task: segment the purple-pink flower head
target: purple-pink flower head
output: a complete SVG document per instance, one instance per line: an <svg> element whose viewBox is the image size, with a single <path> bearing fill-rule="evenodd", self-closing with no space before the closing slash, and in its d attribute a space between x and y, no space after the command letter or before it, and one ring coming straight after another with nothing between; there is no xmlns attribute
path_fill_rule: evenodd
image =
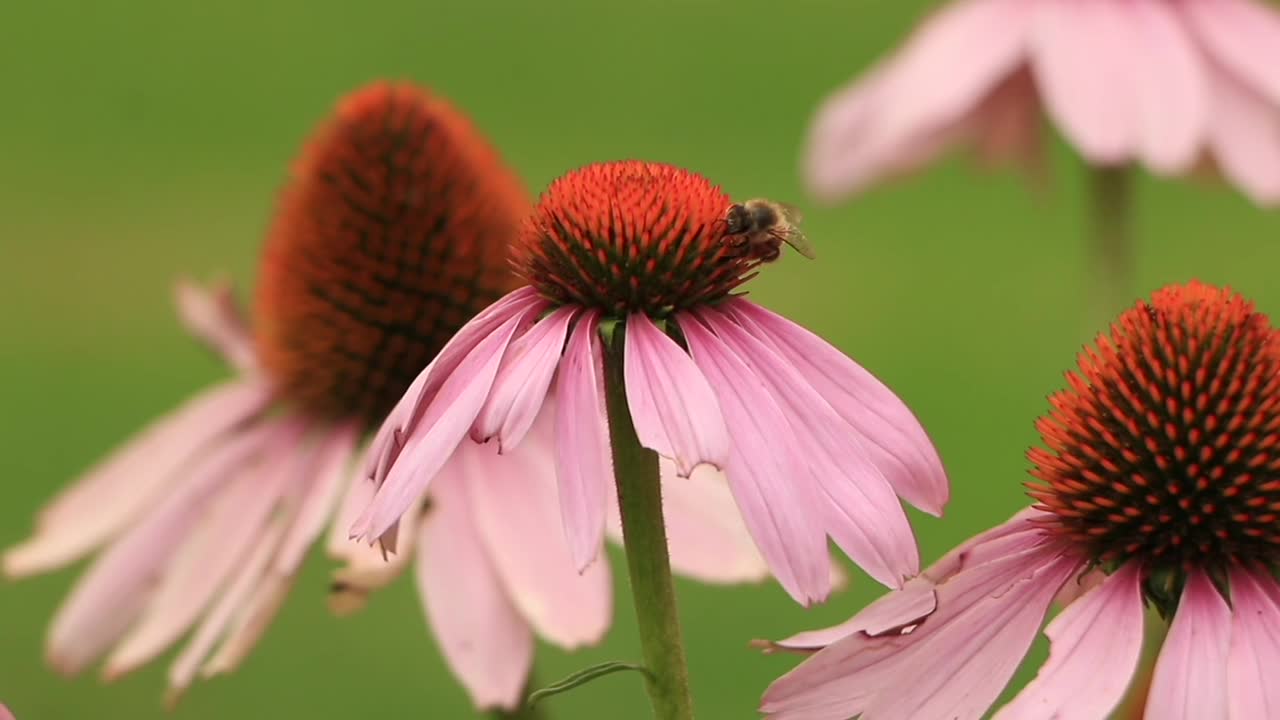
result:
<svg viewBox="0 0 1280 720"><path fill-rule="evenodd" d="M1101 166L1140 163L1159 175L1182 175L1204 165L1212 166L1259 205L1280 205L1280 18L1280 13L1259 0L954 0L924 21L905 45L826 101L812 126L805 164L805 176L813 192L829 200L857 192L887 177L922 166L955 146L969 146L985 159L1035 164L1043 141L1043 116L1047 115L1088 163Z"/></svg>
<svg viewBox="0 0 1280 720"><path fill-rule="evenodd" d="M529 284L500 300L469 323L421 375L376 437L368 470L380 485L373 502L353 526L353 534L372 541L387 534L461 451L476 443L494 445L504 454L521 448L531 427L546 422L555 451L554 473L568 546L579 568L587 569L598 554L614 487L609 431L604 400L604 355L620 343L627 405L640 443L660 455L680 485L693 477L727 482L742 518L773 573L793 597L806 605L826 598L831 584L828 536L876 579L894 588L918 571L917 546L897 496L930 513L940 513L949 492L943 469L928 437L906 405L869 373L817 336L735 293L759 263L728 237L725 215L734 202L702 176L671 166L641 162L591 164L553 182L524 226L514 259Z"/></svg>
<svg viewBox="0 0 1280 720"><path fill-rule="evenodd" d="M1171 622L1146 699L1147 719L1271 718L1280 714L1280 689L1270 676L1280 656L1280 481L1280 335L1250 301L1230 291L1195 282L1165 288L1126 312L1079 357L1079 371L1067 374L1068 388L1051 397L1052 411L1037 424L1045 445L1031 451L1034 504L1008 522L969 540L901 589L881 599L840 627L794 636L775 647L818 652L768 689L763 708L770 717L794 720L939 717L979 718L989 709L1027 651L1055 598L1067 606L1045 631L1051 642L1050 658L1032 682L994 716L1000 720L1054 717L1102 720L1120 703L1137 667L1143 640L1144 607L1150 603Z"/></svg>

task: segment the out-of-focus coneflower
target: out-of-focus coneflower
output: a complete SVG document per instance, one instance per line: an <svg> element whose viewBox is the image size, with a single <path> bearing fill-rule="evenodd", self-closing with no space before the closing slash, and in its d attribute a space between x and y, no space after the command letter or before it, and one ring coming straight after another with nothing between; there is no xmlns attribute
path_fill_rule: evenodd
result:
<svg viewBox="0 0 1280 720"><path fill-rule="evenodd" d="M744 252L724 220L734 202L704 177L667 165L632 161L589 165L553 182L522 229L515 264L527 283L474 318L419 377L374 440L368 469L381 486L352 532L368 542L387 535L437 482L451 483L458 464L469 464L477 474L498 473L487 464L534 442L530 430L544 424L555 451L554 473L567 540L578 568L590 569L602 545L616 472L623 527L648 668L654 676L659 717L687 717L687 690L666 557L658 484L659 455L685 480L725 475L748 529L776 577L793 597L806 605L824 599L830 590L828 536L875 578L894 588L918 571L916 546L898 495L930 513L940 513L948 494L944 472L928 437L906 406L872 375L817 336L735 293L758 267L759 253Z"/></svg>
<svg viewBox="0 0 1280 720"><path fill-rule="evenodd" d="M1280 427L1280 335L1252 303L1231 291L1195 283L1165 288L1126 312L1079 357L1079 371L1067 374L1069 388L1051 397L1052 411L1037 424L1045 446L1031 450L1034 504L1004 524L970 539L901 589L882 598L841 626L796 636L774 646L816 653L768 688L762 710L777 720L842 720L846 718L979 718L987 712L1028 650L1055 596L1067 606L1045 631L1051 642L1050 657L1034 680L994 716L999 720L1053 717L1102 720L1119 704L1136 671L1142 647L1145 603L1171 621L1146 697L1145 716L1154 720L1275 717L1280 710L1280 688L1269 674L1280 654Z"/></svg>
<svg viewBox="0 0 1280 720"><path fill-rule="evenodd" d="M336 603L344 607L403 568L416 550L425 609L448 662L480 708L516 706L532 662L533 631L564 647L596 641L610 625L611 599L607 565L579 574L562 540L553 487L528 472L517 484L509 475L473 483L441 482L404 517L410 543L389 557L345 537L352 512L373 494L354 459L366 430L381 420L456 330L515 284L508 265L510 244L531 206L522 186L468 119L443 99L408 85L374 84L349 95L311 140L294 168L266 244L251 330L226 287L210 292L183 282L178 291L180 316L194 335L210 344L238 375L188 400L94 468L39 513L35 537L5 552L3 569L12 577L54 569L100 548L102 552L56 615L48 640L48 660L61 671L75 674L106 654L105 675L113 678L149 662L194 629L169 672L175 697L197 677L233 669L263 633L293 582L301 561L339 506L329 550L348 563L338 574ZM688 530L677 564L696 576L725 582L762 578L767 570L735 514L727 488L709 483L672 492L668 509ZM529 442L526 463L549 462Z"/></svg>
<svg viewBox="0 0 1280 720"><path fill-rule="evenodd" d="M1130 266L1128 166L1139 163L1158 175L1184 175L1204 166L1213 167L1261 206L1280 206L1280 27L1280 12L1258 0L954 0L929 16L902 47L823 103L811 128L804 164L804 178L815 195L831 201L863 190L879 180L925 165L955 146L968 146L987 161L1036 165L1040 159L1045 114L1093 169L1099 281L1109 284L1104 317L1112 317L1127 300Z"/></svg>

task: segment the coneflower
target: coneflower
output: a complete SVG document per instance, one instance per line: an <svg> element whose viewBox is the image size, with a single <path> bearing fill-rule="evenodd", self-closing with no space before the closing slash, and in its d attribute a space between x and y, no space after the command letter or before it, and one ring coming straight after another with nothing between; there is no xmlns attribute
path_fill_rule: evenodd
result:
<svg viewBox="0 0 1280 720"><path fill-rule="evenodd" d="M1034 504L1004 524L967 541L905 587L881 599L841 626L777 642L777 648L818 651L767 690L762 708L772 719L803 720L914 718L979 718L987 712L1027 651L1055 596L1068 605L1045 631L1051 642L1050 657L1037 677L994 717L1105 719L1120 702L1137 668L1143 641L1144 605L1150 604L1171 622L1145 700L1145 716L1154 720L1275 717L1280 710L1280 687L1269 677L1280 651L1280 433L1280 335L1253 304L1234 292L1194 282L1165 288L1126 312L1079 357L1079 371L1067 373L1068 388L1051 397L1052 411L1037 423L1045 446L1031 450Z"/></svg>

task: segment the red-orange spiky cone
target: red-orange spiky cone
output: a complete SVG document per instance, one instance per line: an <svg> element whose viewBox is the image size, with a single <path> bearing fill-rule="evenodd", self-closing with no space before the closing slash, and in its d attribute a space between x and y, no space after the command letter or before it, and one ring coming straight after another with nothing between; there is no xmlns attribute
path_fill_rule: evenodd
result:
<svg viewBox="0 0 1280 720"><path fill-rule="evenodd" d="M334 116L318 129L295 165L266 244L255 306L257 344L264 366L286 399L312 412L378 421L444 344L470 317L518 283L508 268L509 246L530 203L518 180L472 123L448 102L414 86L379 83L358 90L341 101Z"/></svg>
<svg viewBox="0 0 1280 720"><path fill-rule="evenodd" d="M698 174L671 165L634 161L593 164L571 172L556 180L541 198L529 220L523 226L515 256L516 271L551 301L593 307L615 316L639 310L653 316L721 300L748 278L759 261L743 256L726 243L725 213L733 201L718 187Z"/></svg>
<svg viewBox="0 0 1280 720"><path fill-rule="evenodd" d="M1052 411L1037 424L1046 446L1029 452L1037 482L1029 485L1041 508L1056 515L1051 527L1104 564L1132 560L1143 562L1150 572L1179 572L1196 566L1215 573L1235 563L1275 565L1280 558L1280 336L1253 304L1232 291L1194 282L1166 287L1128 311L1079 356L1079 371L1066 374L1070 387L1051 397Z"/></svg>

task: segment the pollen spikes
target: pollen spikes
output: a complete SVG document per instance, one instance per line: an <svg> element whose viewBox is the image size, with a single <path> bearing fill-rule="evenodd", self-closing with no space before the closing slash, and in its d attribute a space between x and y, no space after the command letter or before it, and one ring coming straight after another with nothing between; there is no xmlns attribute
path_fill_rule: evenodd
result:
<svg viewBox="0 0 1280 720"><path fill-rule="evenodd" d="M1046 446L1029 451L1036 482L1029 484L1030 494L1055 517L1049 526L1106 566L1137 559L1152 574L1179 577L1191 568L1203 568L1218 578L1231 565L1278 566L1280 551L1280 343L1267 318L1235 292L1196 282L1164 288L1125 313L1079 357L1079 371L1067 373L1069 387L1051 397L1052 410L1036 424Z"/></svg>

